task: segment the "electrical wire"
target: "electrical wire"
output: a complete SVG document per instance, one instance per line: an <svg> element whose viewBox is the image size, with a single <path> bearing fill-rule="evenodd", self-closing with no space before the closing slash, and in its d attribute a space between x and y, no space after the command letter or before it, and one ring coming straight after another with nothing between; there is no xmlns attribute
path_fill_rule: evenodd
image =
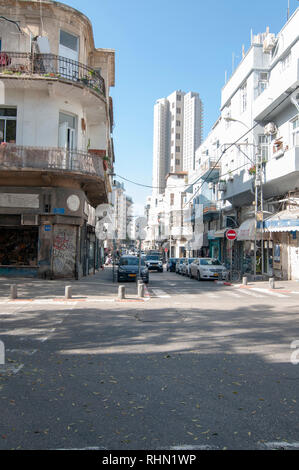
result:
<svg viewBox="0 0 299 470"><path fill-rule="evenodd" d="M232 143L228 145L214 164L210 170L206 177L202 182L200 186L195 193L189 200L184 207L189 204L196 195L203 185L203 184L207 182L207 179L218 164L227 150L234 146L250 132L261 123L258 121L249 129L236 140ZM133 181L121 175L115 174L115 176L132 184L143 187L153 189L162 189L158 186L156 187L151 185L147 185ZM263 119L264 120L288 98L295 91L299 88L299 85L294 90L288 93L281 102L276 105L272 110L267 113ZM184 187L189 187L194 185L202 178L200 177L193 182L184 185ZM244 167L249 164L245 164L233 170L235 171ZM177 189L179 186L168 186L169 189ZM252 161L245 152L241 151L251 162L252 164ZM230 172L222 174L222 177L230 173ZM219 179L217 177L215 180Z"/></svg>

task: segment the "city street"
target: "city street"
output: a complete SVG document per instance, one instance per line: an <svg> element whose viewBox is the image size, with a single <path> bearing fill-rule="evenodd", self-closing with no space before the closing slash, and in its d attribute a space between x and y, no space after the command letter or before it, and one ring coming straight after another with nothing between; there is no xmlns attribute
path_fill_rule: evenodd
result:
<svg viewBox="0 0 299 470"><path fill-rule="evenodd" d="M299 338L299 283L277 283L277 289L270 291L266 283L251 283L247 287L218 284L211 281L198 282L172 273L151 273L145 299L137 298L135 284L126 284L127 294L123 301L117 301L117 283L112 283L111 268L81 281L72 281L74 296L68 301L62 297L64 283L56 281L14 281L23 295L11 302L8 298L10 279L0 280L0 338L5 346L5 364L0 367L0 449L135 449L254 449L299 448L298 403L299 365L296 360L297 349L290 346Z"/></svg>

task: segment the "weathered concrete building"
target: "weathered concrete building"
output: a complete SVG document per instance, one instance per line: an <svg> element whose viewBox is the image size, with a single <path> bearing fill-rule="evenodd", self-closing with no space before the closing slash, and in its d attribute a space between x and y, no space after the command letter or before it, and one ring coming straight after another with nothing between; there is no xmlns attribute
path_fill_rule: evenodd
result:
<svg viewBox="0 0 299 470"><path fill-rule="evenodd" d="M99 204L108 202L111 189L111 183L108 171L113 169L114 157L112 133L113 123L113 103L108 91L114 84L114 72L115 54L113 50L95 48L91 23L82 13L64 4L49 0L0 0L0 219L0 275L27 275L48 278L72 277L77 278L93 272L99 263L100 247L95 235L95 209Z"/></svg>

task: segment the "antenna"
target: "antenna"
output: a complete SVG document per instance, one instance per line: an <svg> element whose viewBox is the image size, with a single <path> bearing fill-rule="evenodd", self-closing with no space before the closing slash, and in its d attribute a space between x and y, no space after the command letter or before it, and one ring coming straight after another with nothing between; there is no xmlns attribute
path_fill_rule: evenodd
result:
<svg viewBox="0 0 299 470"><path fill-rule="evenodd" d="M287 21L289 19L290 7L290 1L288 0L287 16Z"/></svg>

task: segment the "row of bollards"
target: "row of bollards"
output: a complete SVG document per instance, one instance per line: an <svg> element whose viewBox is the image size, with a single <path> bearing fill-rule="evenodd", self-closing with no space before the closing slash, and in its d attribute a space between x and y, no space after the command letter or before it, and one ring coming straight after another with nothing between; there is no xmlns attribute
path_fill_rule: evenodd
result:
<svg viewBox="0 0 299 470"><path fill-rule="evenodd" d="M138 297L143 298L144 296L145 289L144 288L144 283L140 280L138 280L137 287L137 293ZM120 300L125 299L125 287L124 285L120 285L118 289L118 299Z"/></svg>
<svg viewBox="0 0 299 470"><path fill-rule="evenodd" d="M275 289L275 279L273 278L269 278L269 285L270 289ZM243 285L247 285L248 283L248 279L245 275L242 279Z"/></svg>
<svg viewBox="0 0 299 470"><path fill-rule="evenodd" d="M11 286L10 284L10 299L17 299L18 297L17 286L16 284L12 284ZM72 286L66 286L65 289L65 299L71 299L72 297Z"/></svg>

